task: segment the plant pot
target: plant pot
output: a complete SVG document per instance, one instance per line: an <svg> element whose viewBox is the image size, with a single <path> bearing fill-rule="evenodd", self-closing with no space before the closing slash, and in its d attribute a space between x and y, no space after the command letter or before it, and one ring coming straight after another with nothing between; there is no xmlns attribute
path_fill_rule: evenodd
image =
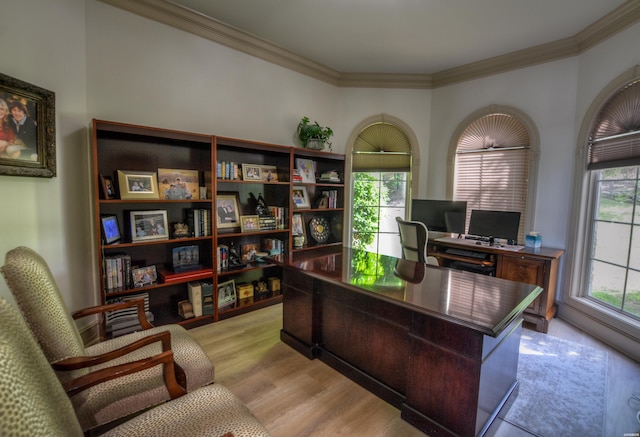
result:
<svg viewBox="0 0 640 437"><path fill-rule="evenodd" d="M318 139L309 139L306 145L306 148L316 150L323 150L325 146L325 144L322 140Z"/></svg>

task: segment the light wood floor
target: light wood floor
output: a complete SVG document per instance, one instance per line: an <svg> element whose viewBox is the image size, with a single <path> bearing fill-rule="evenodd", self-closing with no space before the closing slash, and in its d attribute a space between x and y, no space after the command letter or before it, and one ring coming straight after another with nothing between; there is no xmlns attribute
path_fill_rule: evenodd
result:
<svg viewBox="0 0 640 437"><path fill-rule="evenodd" d="M318 360L309 360L281 342L278 335L282 325L282 308L280 304L220 322L192 329L191 333L201 344L216 366L215 381L227 387L243 401L274 437L336 436L409 437L426 435L400 419L399 410L383 401ZM635 413L627 405L627 400L633 392L640 392L640 364L620 355L559 319L551 321L550 334L593 347L604 348L609 352L607 423L606 436L617 436L640 431L640 425L635 420ZM495 436L531 436L531 434L502 422Z"/></svg>

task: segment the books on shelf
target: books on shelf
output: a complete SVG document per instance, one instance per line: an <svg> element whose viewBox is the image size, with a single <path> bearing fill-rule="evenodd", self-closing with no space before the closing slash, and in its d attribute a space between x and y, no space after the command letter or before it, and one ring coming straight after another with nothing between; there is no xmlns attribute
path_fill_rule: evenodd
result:
<svg viewBox="0 0 640 437"><path fill-rule="evenodd" d="M103 258L103 285L104 289L107 294L132 288L131 263L131 256L126 254L114 254Z"/></svg>
<svg viewBox="0 0 640 437"><path fill-rule="evenodd" d="M281 230L286 228L287 222L288 208L284 207L270 206L269 209L270 214L275 218L275 229Z"/></svg>
<svg viewBox="0 0 640 437"><path fill-rule="evenodd" d="M229 246L222 244L217 246L217 272L220 273L229 269Z"/></svg>
<svg viewBox="0 0 640 437"><path fill-rule="evenodd" d="M242 175L241 164L231 161L218 161L216 171L217 179L226 180L237 180L242 179Z"/></svg>
<svg viewBox="0 0 640 437"><path fill-rule="evenodd" d="M278 255L282 253L284 249L284 241L274 238L265 238L263 241L263 250L271 255Z"/></svg>
<svg viewBox="0 0 640 437"><path fill-rule="evenodd" d="M188 225L189 231L193 237L202 237L211 236L211 209L201 209L191 208L186 210L185 217L186 224Z"/></svg>
<svg viewBox="0 0 640 437"><path fill-rule="evenodd" d="M214 301L213 300L213 282L209 281L201 281L202 293L202 309L203 315L212 315L214 310L213 305Z"/></svg>

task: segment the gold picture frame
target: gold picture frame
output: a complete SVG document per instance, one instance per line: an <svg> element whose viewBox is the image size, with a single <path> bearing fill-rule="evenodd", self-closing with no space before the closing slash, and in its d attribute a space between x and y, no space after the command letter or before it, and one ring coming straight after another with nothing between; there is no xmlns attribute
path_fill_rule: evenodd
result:
<svg viewBox="0 0 640 437"><path fill-rule="evenodd" d="M155 172L133 171L118 170L118 181L120 196L120 198L124 200L131 199L159 199L159 193L157 179L157 175Z"/></svg>
<svg viewBox="0 0 640 437"><path fill-rule="evenodd" d="M240 217L241 232L255 232L260 230L259 215L244 215Z"/></svg>

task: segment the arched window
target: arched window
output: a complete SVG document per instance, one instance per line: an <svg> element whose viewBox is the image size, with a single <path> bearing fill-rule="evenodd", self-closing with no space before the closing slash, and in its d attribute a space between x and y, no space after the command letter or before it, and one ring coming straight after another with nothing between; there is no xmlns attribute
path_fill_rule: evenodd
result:
<svg viewBox="0 0 640 437"><path fill-rule="evenodd" d="M399 257L401 256L397 224L394 217L405 217L411 181L412 152L411 141L407 132L396 123L384 119L368 123L358 131L353 143L351 158L352 198L351 212L352 246L370 251Z"/></svg>
<svg viewBox="0 0 640 437"><path fill-rule="evenodd" d="M521 213L518 242L523 245L529 206L531 202L529 191L531 160L531 128L526 125L522 116L515 115L513 110L500 111L494 106L475 114L464 122L458 130L461 134L456 138L454 157L453 199L467 201L467 214L466 229L468 229L469 218L473 209L504 211L515 211Z"/></svg>
<svg viewBox="0 0 640 437"><path fill-rule="evenodd" d="M589 275L586 295L610 309L640 320L640 78L623 87L604 104L598 114L589 138L587 167L591 174L592 180L593 209L591 215L591 230L589 254Z"/></svg>

